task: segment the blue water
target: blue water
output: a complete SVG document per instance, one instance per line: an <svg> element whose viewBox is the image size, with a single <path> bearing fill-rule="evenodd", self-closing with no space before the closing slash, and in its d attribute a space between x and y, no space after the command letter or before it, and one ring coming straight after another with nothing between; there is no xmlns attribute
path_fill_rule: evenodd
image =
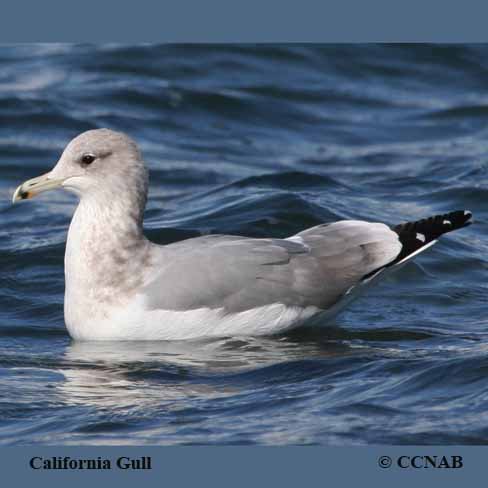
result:
<svg viewBox="0 0 488 488"><path fill-rule="evenodd" d="M0 47L0 444L342 444L488 444L487 200L488 196L488 46L286 46L108 46L27 45ZM255 236L286 236L318 223L351 218L398 223L456 209L471 209L477 222L472 227L447 235L432 249L364 295L329 326L276 337L152 343L75 343L70 340L63 322L63 257L67 228L76 202L72 196L58 191L12 207L10 197L18 183L51 169L68 140L84 130L106 126L127 132L139 142L151 171L150 197L145 222L147 235L156 242L167 243L206 233L228 233Z"/></svg>

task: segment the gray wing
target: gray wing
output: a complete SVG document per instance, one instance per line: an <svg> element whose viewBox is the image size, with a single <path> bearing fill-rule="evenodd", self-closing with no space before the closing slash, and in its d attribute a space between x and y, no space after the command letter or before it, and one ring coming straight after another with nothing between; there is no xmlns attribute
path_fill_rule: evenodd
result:
<svg viewBox="0 0 488 488"><path fill-rule="evenodd" d="M232 313L274 303L300 307L315 306L325 310L334 304L352 287L359 283L364 276L392 262L400 254L401 246L397 234L384 225L357 221L341 221L333 224L314 227L287 239L257 239L233 236L215 235L195 238L166 246L154 246L153 278L143 291L148 309L187 310L202 308L222 308Z"/></svg>

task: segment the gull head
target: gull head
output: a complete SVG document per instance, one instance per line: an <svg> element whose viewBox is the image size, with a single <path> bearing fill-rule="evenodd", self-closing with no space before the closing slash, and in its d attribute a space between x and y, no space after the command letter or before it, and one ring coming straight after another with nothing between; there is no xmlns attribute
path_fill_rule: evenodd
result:
<svg viewBox="0 0 488 488"><path fill-rule="evenodd" d="M75 193L82 198L89 195L102 196L112 196L129 192L135 192L145 197L147 193L147 171L136 143L129 137L122 133L107 129L96 129L87 131L79 135L70 142L64 150L59 160L51 171L35 178L26 181L19 186L14 193L12 201L15 202L33 197L40 193L57 188L63 188Z"/></svg>

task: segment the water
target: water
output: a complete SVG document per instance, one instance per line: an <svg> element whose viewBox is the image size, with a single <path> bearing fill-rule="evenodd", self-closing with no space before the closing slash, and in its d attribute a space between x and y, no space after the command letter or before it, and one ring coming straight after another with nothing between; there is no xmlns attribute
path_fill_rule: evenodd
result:
<svg viewBox="0 0 488 488"><path fill-rule="evenodd" d="M19 444L485 444L488 440L487 258L488 46L465 46L110 46L25 45L0 47L0 444ZM12 207L10 197L17 184L52 168L65 144L80 131L104 126L128 132L139 142L151 170L150 199L146 214L146 234L156 242L167 243L207 232L284 237L318 223L350 217L394 224L464 207L474 211L476 224L446 236L433 248L357 301L328 327L269 338L227 338L189 342L88 344L71 342L63 323L63 256L67 227L75 205L74 197L58 191Z"/></svg>

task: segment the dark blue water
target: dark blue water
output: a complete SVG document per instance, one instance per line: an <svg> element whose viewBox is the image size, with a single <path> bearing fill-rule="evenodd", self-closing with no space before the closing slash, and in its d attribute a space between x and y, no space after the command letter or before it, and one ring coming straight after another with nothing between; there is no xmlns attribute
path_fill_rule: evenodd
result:
<svg viewBox="0 0 488 488"><path fill-rule="evenodd" d="M488 444L487 200L488 196L488 48L484 46L105 46L26 45L0 47L0 444ZM68 140L83 130L105 126L127 132L139 142L151 171L150 199L146 215L147 235L162 244L205 233L229 233L256 236L286 236L318 223L349 218L397 223L465 207L475 212L475 225L444 237L434 248L376 287L335 320L333 326L267 338L230 338L188 342L87 344L71 342L63 324L63 258L66 232L75 203L74 197L57 191L13 207L9 200L18 183L51 169Z"/></svg>

